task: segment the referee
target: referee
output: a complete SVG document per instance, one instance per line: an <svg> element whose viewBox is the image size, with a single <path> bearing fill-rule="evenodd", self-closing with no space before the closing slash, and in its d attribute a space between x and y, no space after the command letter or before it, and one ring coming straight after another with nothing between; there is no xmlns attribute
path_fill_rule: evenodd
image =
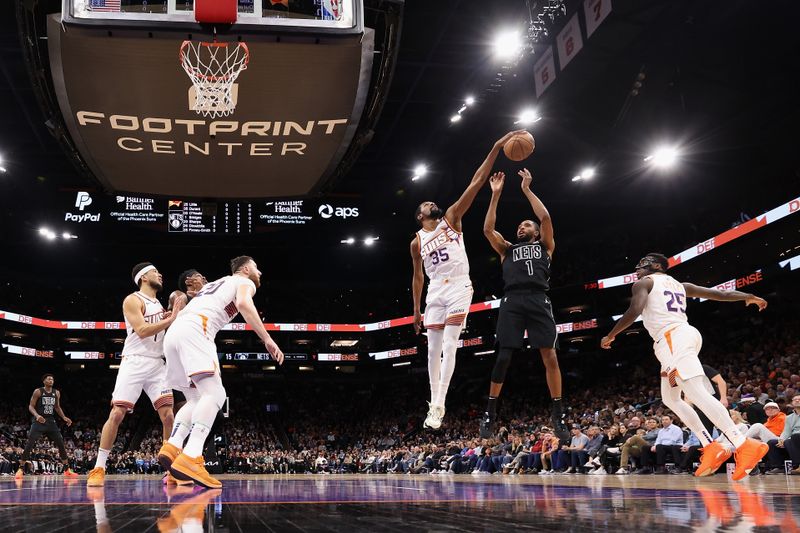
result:
<svg viewBox="0 0 800 533"><path fill-rule="evenodd" d="M61 460L64 465L63 476L68 477L74 477L78 476L69 468L68 457L63 438L55 420L55 414L59 415L69 427L73 422L65 415L60 405L60 392L53 388L54 382L54 375L49 373L42 376L43 387L36 388L29 403L28 409L32 416L33 420L26 445L15 478L19 479L23 478L25 465L29 461L31 452L34 446L41 436L45 436L58 447Z"/></svg>
<svg viewBox="0 0 800 533"><path fill-rule="evenodd" d="M518 225L516 245L508 242L495 229L497 207L504 183L505 176L501 171L490 179L492 195L484 224L484 234L501 259L505 293L500 306L497 331L498 354L491 378L487 408L480 424L481 438L488 438L492 436L498 398L514 351L522 349L526 330L531 347L539 349L546 371L546 378L552 402L551 421L562 444L568 443L569 433L564 422L564 409L561 396L562 392L561 375L556 352L557 334L551 303L546 293L549 287L551 257L555 248L553 226L548 210L530 188L532 177L527 168L518 172L522 179L521 188L541 224L528 219Z"/></svg>

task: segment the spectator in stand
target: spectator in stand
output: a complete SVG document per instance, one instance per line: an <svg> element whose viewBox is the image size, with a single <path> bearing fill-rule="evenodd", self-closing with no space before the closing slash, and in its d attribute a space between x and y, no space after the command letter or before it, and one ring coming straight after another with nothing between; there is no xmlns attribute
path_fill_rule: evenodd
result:
<svg viewBox="0 0 800 533"><path fill-rule="evenodd" d="M678 474L687 473L693 475L695 468L694 463L699 461L702 445L694 432L689 432L689 436L680 449L680 460L675 460L675 467L668 472L671 474Z"/></svg>
<svg viewBox="0 0 800 533"><path fill-rule="evenodd" d="M555 468L554 462L557 457L559 439L548 429L543 438L541 453L542 470L539 472L541 475L554 473Z"/></svg>
<svg viewBox="0 0 800 533"><path fill-rule="evenodd" d="M585 449L589 442L589 438L582 431L580 425L574 424L572 427L572 437L569 445L563 445L559 453L563 453L564 462L571 464L563 473L582 473L582 466L586 461L588 457L588 453Z"/></svg>
<svg viewBox="0 0 800 533"><path fill-rule="evenodd" d="M586 433L589 440L585 448L588 460L583 466L583 467L591 469L593 472L600 464L599 459L599 455L604 444L605 436L598 426L590 426Z"/></svg>
<svg viewBox="0 0 800 533"><path fill-rule="evenodd" d="M620 426L615 425L611 425L606 431L603 437L603 444L599 454L593 463L597 468L589 474L596 475L603 475L614 471L613 465L620 456L620 447L624 440L620 431ZM636 421L635 426L638 429L640 422L638 418L634 417ZM621 426L625 429L625 424Z"/></svg>
<svg viewBox="0 0 800 533"><path fill-rule="evenodd" d="M794 396L792 399L793 412L786 417L784 428L779 438L775 441L770 443L769 460L771 469L766 473L784 473L780 466L784 460L791 459L792 465L791 475L800 475L800 394Z"/></svg>
<svg viewBox="0 0 800 533"><path fill-rule="evenodd" d="M630 474L629 463L630 458L641 458L643 450L654 446L659 433L658 422L655 418L647 418L645 425L645 430L639 430L636 435L629 438L622 446L620 461L620 467L615 474Z"/></svg>
<svg viewBox="0 0 800 533"><path fill-rule="evenodd" d="M671 415L664 415L661 419L662 427L658 432L655 443L649 448L645 447L642 451L642 467L634 473L639 474L648 474L652 473L661 474L667 474L665 467L667 453L671 456L672 460L676 464L680 462L680 449L684 441L684 435L682 429L673 423L673 419ZM655 465L654 462L653 453L655 456Z"/></svg>
<svg viewBox="0 0 800 533"><path fill-rule="evenodd" d="M767 417L764 411L764 406L756 400L755 396L750 393L742 394L742 397L740 401L741 405L740 409L746 422L751 425L758 423L763 423L767 421Z"/></svg>
<svg viewBox="0 0 800 533"><path fill-rule="evenodd" d="M757 439L763 442L769 443L774 440L776 441L782 433L784 429L786 418L786 414L780 411L778 404L774 402L768 402L764 407L764 411L768 418L764 424L758 423L752 424L746 433L746 436Z"/></svg>

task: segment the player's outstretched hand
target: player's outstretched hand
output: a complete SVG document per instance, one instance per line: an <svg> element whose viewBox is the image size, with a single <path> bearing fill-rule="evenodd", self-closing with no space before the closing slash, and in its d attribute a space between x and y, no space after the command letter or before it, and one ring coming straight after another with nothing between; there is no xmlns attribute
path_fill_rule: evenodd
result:
<svg viewBox="0 0 800 533"><path fill-rule="evenodd" d="M71 426L73 422L69 417L66 417L63 419L67 427L69 427Z"/></svg>
<svg viewBox="0 0 800 533"><path fill-rule="evenodd" d="M415 332L415 334L419 335L421 331L422 325L422 316L419 310L415 310L414 315L413 321Z"/></svg>
<svg viewBox="0 0 800 533"><path fill-rule="evenodd" d="M280 365L284 362L284 354L271 337L264 343L267 350L270 354L273 359Z"/></svg>
<svg viewBox="0 0 800 533"><path fill-rule="evenodd" d="M763 311L767 306L767 301L761 298L754 295L750 295L745 301L746 305L756 305L759 311Z"/></svg>
<svg viewBox="0 0 800 533"><path fill-rule="evenodd" d="M600 344L601 348L605 349L609 349L611 348L611 344L613 343L615 339L607 336L604 336L601 340Z"/></svg>
<svg viewBox="0 0 800 533"><path fill-rule="evenodd" d="M498 140L495 144L495 148L502 148L508 140L510 140L514 135L524 133L527 131L523 129L518 130L510 131Z"/></svg>
<svg viewBox="0 0 800 533"><path fill-rule="evenodd" d="M522 179L521 183L521 187L523 191L529 190L532 183L532 175L527 168L524 168L517 173Z"/></svg>
<svg viewBox="0 0 800 533"><path fill-rule="evenodd" d="M492 193L499 193L503 190L505 175L503 172L497 172L492 174L489 180L490 186Z"/></svg>

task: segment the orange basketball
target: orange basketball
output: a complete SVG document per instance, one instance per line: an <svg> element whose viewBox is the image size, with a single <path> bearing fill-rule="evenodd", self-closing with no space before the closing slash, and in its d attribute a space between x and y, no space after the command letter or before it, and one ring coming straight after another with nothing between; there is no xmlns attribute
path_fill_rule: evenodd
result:
<svg viewBox="0 0 800 533"><path fill-rule="evenodd" d="M535 142L531 134L527 132L522 132L513 136L507 141L503 147L503 151L508 158L513 161L522 161L531 155L534 150Z"/></svg>

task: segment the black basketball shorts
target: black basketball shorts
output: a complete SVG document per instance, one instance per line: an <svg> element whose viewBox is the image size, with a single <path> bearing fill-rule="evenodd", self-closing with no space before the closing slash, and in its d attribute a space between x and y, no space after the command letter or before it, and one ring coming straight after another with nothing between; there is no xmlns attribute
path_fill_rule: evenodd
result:
<svg viewBox="0 0 800 533"><path fill-rule="evenodd" d="M501 300L497 328L497 343L500 348L522 349L526 330L531 348L558 348L558 342L555 320L553 316L552 305L546 293L529 291L513 291L506 294Z"/></svg>

